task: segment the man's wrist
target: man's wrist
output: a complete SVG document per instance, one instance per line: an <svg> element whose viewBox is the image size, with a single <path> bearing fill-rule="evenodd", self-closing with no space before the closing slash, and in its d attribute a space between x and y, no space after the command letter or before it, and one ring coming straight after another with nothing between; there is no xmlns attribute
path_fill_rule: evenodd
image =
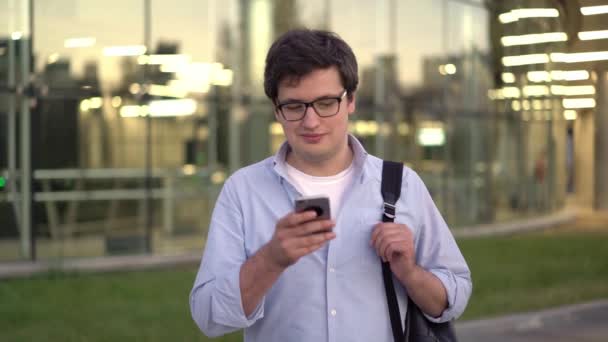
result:
<svg viewBox="0 0 608 342"><path fill-rule="evenodd" d="M424 270L418 265L414 265L409 269L405 269L399 274L395 275L406 288L413 286L419 282L423 278L423 274Z"/></svg>
<svg viewBox="0 0 608 342"><path fill-rule="evenodd" d="M279 274L283 272L286 268L275 261L272 256L270 249L270 245L266 244L255 254L264 270L269 273Z"/></svg>

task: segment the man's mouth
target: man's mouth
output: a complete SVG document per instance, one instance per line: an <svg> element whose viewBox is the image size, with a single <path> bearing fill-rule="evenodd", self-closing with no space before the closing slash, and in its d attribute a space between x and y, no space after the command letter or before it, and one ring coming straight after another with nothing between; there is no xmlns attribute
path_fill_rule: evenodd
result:
<svg viewBox="0 0 608 342"><path fill-rule="evenodd" d="M317 143L321 140L324 135L325 134L310 134L306 133L308 134L301 134L301 136L305 142L310 143Z"/></svg>

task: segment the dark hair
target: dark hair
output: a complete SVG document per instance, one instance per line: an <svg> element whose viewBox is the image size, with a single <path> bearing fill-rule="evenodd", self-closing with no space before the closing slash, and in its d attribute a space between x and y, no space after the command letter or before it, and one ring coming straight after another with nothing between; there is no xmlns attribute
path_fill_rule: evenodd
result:
<svg viewBox="0 0 608 342"><path fill-rule="evenodd" d="M280 36L271 46L267 55L264 76L264 88L266 95L274 102L278 95L278 87L280 82L287 78L291 78L295 81L317 69L324 69L334 66L338 69L342 83L350 99L358 84L358 68L356 58L350 46L335 33L321 30L295 29L287 32Z"/></svg>

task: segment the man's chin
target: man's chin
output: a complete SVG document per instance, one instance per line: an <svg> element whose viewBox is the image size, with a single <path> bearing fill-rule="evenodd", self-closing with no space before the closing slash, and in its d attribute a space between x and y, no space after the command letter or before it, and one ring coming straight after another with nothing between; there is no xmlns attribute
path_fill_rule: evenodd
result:
<svg viewBox="0 0 608 342"><path fill-rule="evenodd" d="M302 148L296 153L303 161L311 163L317 163L322 162L330 158L331 158L331 153L324 148L322 148L319 146L306 146L306 148Z"/></svg>

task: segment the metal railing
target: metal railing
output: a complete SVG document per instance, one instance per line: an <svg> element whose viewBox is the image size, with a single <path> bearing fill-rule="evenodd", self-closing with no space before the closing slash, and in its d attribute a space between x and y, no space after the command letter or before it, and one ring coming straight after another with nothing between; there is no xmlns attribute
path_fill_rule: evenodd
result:
<svg viewBox="0 0 608 342"><path fill-rule="evenodd" d="M78 203L93 201L114 201L127 200L144 201L149 198L162 201L162 228L164 233L171 234L175 231L175 222L174 213L176 200L213 197L213 189L223 182L226 174L221 170L212 170L208 168L200 168L186 173L182 170L160 169L150 170L151 177L154 182L160 182L160 186L149 190L144 188L143 182L146 176L146 169L74 169L34 170L33 175L33 181L41 186L42 191L33 192L33 202L44 203L51 238L58 238L64 236L70 236L77 232ZM97 180L136 180L141 181L141 188L128 188L120 187L112 189L85 189L85 183ZM56 191L52 190L52 181L73 181L73 190ZM175 186L179 180L192 178L202 181L203 186L189 187L185 188ZM17 202L21 200L18 192L9 189L5 194L0 193L0 201ZM58 205L61 201L67 203L66 215L61 223ZM9 171L0 172L5 178L9 179ZM19 175L15 174L15 182L19 184ZM138 215L143 215L141 205L138 211ZM113 217L109 214L106 221L112 221Z"/></svg>

